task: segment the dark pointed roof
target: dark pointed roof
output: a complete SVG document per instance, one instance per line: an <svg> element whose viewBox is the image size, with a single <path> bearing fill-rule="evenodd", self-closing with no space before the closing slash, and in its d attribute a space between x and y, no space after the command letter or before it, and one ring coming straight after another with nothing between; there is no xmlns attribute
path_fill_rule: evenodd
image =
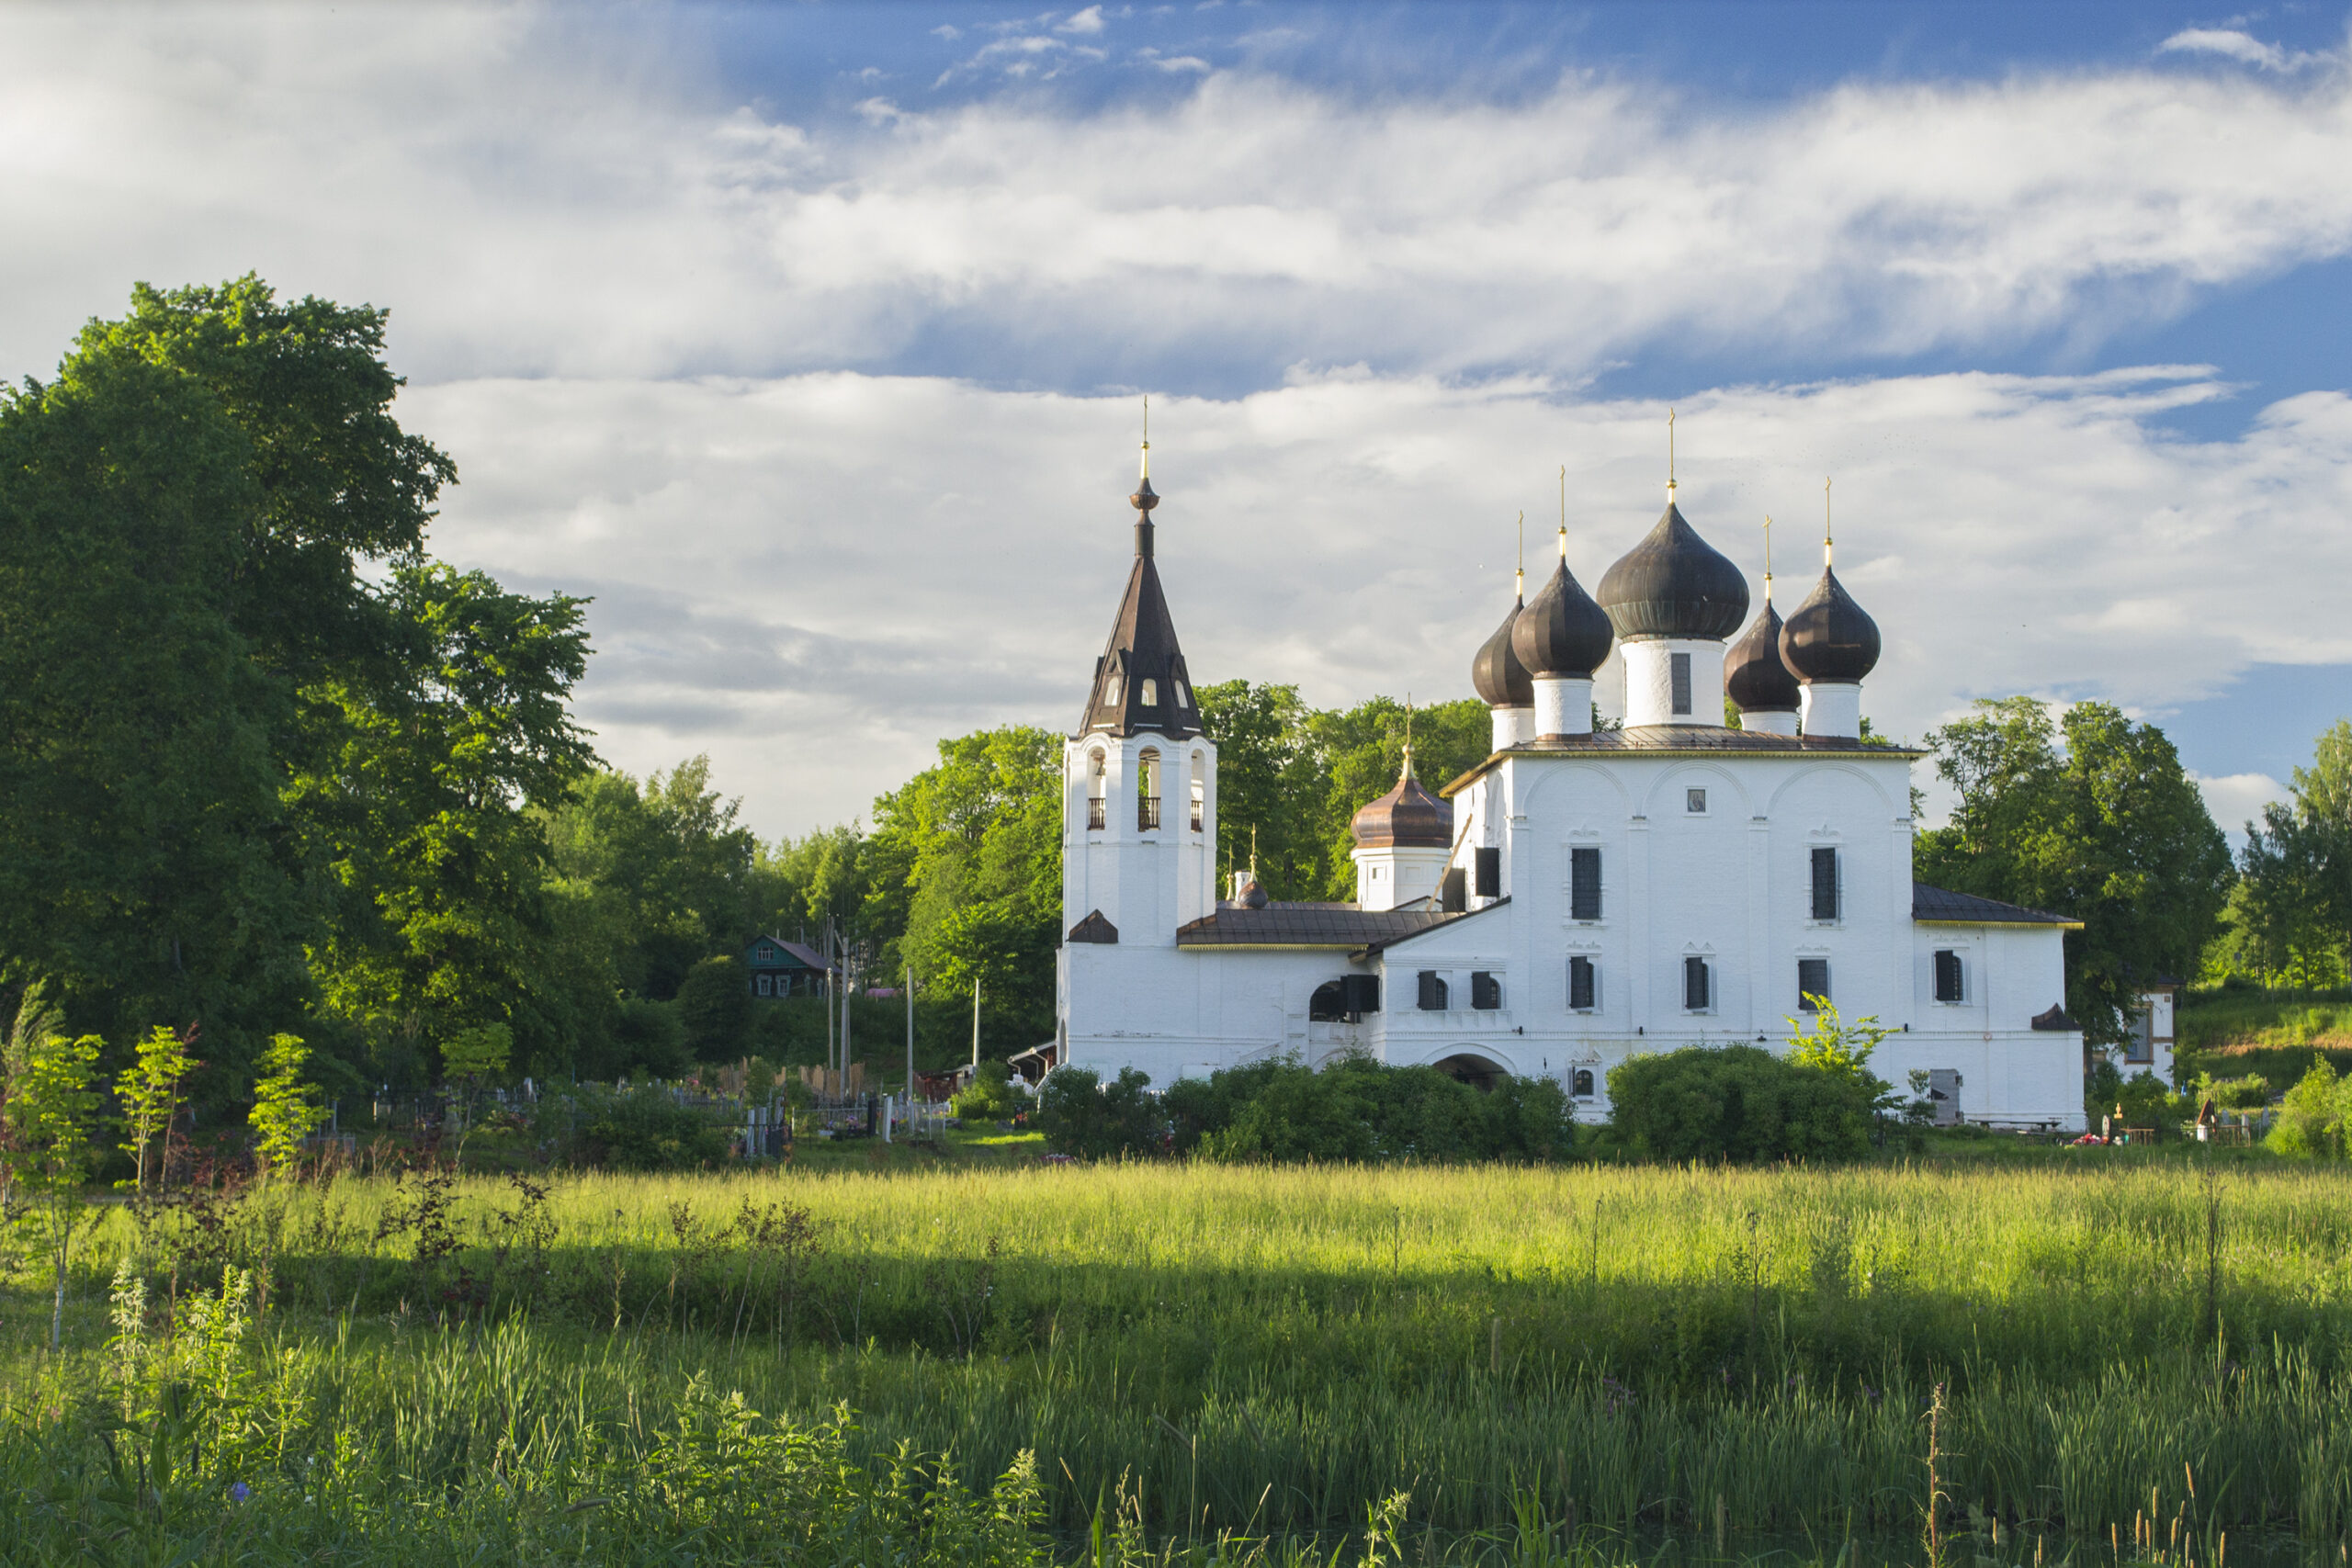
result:
<svg viewBox="0 0 2352 1568"><path fill-rule="evenodd" d="M1750 598L1744 575L1731 561L1709 546L1683 518L1672 499L1651 533L1610 568L1601 580L1598 598L1621 638L1723 639L1737 629L1746 618Z"/></svg>
<svg viewBox="0 0 2352 1568"><path fill-rule="evenodd" d="M1482 645L1473 659L1472 676L1476 694L1492 708L1528 707L1534 704L1532 678L1513 649L1513 629L1524 608L1523 599L1517 599L1494 634Z"/></svg>
<svg viewBox="0 0 2352 1568"><path fill-rule="evenodd" d="M1762 610L1725 656L1725 692L1742 713L1792 712L1800 707L1802 693L1798 680L1781 660L1779 644L1782 623L1768 596Z"/></svg>
<svg viewBox="0 0 2352 1568"><path fill-rule="evenodd" d="M1430 795L1414 776L1410 750L1408 746L1398 784L1387 794L1362 807L1351 819L1351 831L1357 848L1414 847L1444 849L1452 847L1453 805Z"/></svg>
<svg viewBox="0 0 2352 1568"><path fill-rule="evenodd" d="M1562 532L1562 555L1555 571L1519 615L1512 633L1512 649L1532 678L1589 677L1607 658L1613 641L1611 619L1568 571L1565 557L1566 535Z"/></svg>
<svg viewBox="0 0 2352 1568"><path fill-rule="evenodd" d="M1813 592L1787 620L1780 637L1781 659L1800 679L1807 682L1858 682L1871 671L1880 657L1882 643L1878 628L1838 581L1827 565Z"/></svg>
<svg viewBox="0 0 2352 1568"><path fill-rule="evenodd" d="M1200 733L1197 704L1155 566L1152 512L1159 500L1146 476L1130 501L1137 509L1135 562L1111 635L1098 664L1079 733L1102 732L1125 737L1148 731L1181 739Z"/></svg>

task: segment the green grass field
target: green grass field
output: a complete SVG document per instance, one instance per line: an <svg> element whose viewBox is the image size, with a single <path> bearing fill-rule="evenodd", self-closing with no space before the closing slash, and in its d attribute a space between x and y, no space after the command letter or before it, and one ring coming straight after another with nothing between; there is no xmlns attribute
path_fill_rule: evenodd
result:
<svg viewBox="0 0 2352 1568"><path fill-rule="evenodd" d="M118 1208L85 1244L60 1359L47 1358L48 1294L19 1274L0 1326L6 1403L0 1557L60 1562L115 1529L130 1562L211 1551L246 1561L804 1561L724 1508L725 1488L755 1472L793 1492L774 1425L727 1416L728 1392L795 1427L805 1457L840 1406L839 1466L882 1465L903 1444L983 1484L1034 1454L1042 1518L1068 1557L1114 1554L1087 1530L1125 1513L1161 1547L1247 1536L1278 1562L1315 1545L1361 1557L1367 1510L1401 1493L1403 1557L1521 1561L1573 1539L1604 1557L1808 1542L1826 1562L1850 1540L1884 1553L1918 1534L1933 1391L1950 1526L2001 1562L2091 1552L2148 1528L2201 1542L2292 1536L2334 1557L2352 1514L2352 1183L2323 1167L1966 1161L1822 1173L1653 1169L1046 1168L894 1150L879 1175L844 1148L842 1169L684 1178L556 1177L540 1201L508 1181L351 1179L138 1230ZM233 1350L203 1361L188 1303L229 1263L266 1271L266 1302ZM119 1259L144 1247L154 1371L130 1398L106 1295ZM137 1457L168 1416L185 1427L159 1498L141 1508ZM918 1517L904 1484L898 1503L841 1502L842 1518ZM155 1325L178 1296L181 1348L164 1352Z"/></svg>

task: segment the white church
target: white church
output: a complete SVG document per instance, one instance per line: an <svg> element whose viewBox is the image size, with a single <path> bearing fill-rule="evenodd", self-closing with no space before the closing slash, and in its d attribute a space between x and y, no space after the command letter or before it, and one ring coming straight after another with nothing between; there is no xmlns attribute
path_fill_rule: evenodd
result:
<svg viewBox="0 0 2352 1568"><path fill-rule="evenodd" d="M1470 662L1474 688L1492 710L1492 753L1432 795L1406 761L1398 785L1353 817L1358 897L1351 903L1273 902L1245 873L1219 897L1216 768L1156 567L1147 448L1131 574L1077 731L1065 744L1063 942L1057 953L1057 1036L1041 1055L1109 1075L1136 1066L1157 1086L1284 1053L1314 1065L1353 1051L1393 1065L1433 1065L1475 1083L1505 1074L1555 1078L1587 1120L1607 1115L1607 1070L1632 1055L1695 1044L1782 1043L1813 995L1893 1029L1871 1067L1897 1088L1925 1069L1944 1120L2081 1129L2083 1037L2064 1011L2064 918L1915 883L1909 766L1924 753L1860 739L1861 685L1880 657L1880 632L1829 569L1785 623L1766 597L1752 621L1746 577L1668 503L1655 528L1587 592L1570 571L1564 527L1558 564L1530 603L1521 593ZM1592 683L1613 648L1624 672L1623 728L1594 728Z"/></svg>

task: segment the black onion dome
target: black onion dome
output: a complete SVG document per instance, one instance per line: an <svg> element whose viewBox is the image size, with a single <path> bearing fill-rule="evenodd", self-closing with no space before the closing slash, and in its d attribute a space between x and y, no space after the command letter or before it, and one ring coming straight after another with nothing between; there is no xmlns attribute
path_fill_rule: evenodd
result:
<svg viewBox="0 0 2352 1568"><path fill-rule="evenodd" d="M1474 657L1472 675L1475 693L1492 708L1529 707L1533 704L1532 680L1513 649L1513 630L1524 608L1523 602L1515 600L1514 606L1492 636L1482 645Z"/></svg>
<svg viewBox="0 0 2352 1568"><path fill-rule="evenodd" d="M1646 537L1609 569L1600 584L1599 598L1620 638L1724 639L1746 620L1749 599L1744 573L1696 534L1670 500L1657 525Z"/></svg>
<svg viewBox="0 0 2352 1568"><path fill-rule="evenodd" d="M1883 645L1877 626L1845 590L1826 566L1822 578L1807 599L1787 620L1779 637L1781 660L1804 682L1858 682L1872 670L1880 656Z"/></svg>
<svg viewBox="0 0 2352 1568"><path fill-rule="evenodd" d="M1430 795L1416 779L1408 749L1400 779L1393 790L1361 808L1351 818L1351 830L1357 848L1448 848L1452 847L1453 806Z"/></svg>
<svg viewBox="0 0 2352 1568"><path fill-rule="evenodd" d="M1783 623L1768 598L1761 612L1730 650L1725 659L1725 693L1743 713L1795 711L1801 705L1801 688L1798 680L1781 659L1780 637Z"/></svg>
<svg viewBox="0 0 2352 1568"><path fill-rule="evenodd" d="M1510 635L1511 649L1531 678L1589 677L1608 657L1613 640L1610 618L1583 589L1561 558L1553 575L1518 615Z"/></svg>

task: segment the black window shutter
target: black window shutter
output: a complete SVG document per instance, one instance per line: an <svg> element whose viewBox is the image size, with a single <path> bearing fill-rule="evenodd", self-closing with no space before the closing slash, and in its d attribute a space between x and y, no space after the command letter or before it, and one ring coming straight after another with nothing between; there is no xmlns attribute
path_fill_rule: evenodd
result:
<svg viewBox="0 0 2352 1568"><path fill-rule="evenodd" d="M1360 1014L1380 1011L1380 978L1374 975L1348 975L1340 981L1342 1008L1349 1013Z"/></svg>
<svg viewBox="0 0 2352 1568"><path fill-rule="evenodd" d="M1670 653L1671 710L1674 715L1690 715L1692 710L1692 690L1690 655L1687 653Z"/></svg>
<svg viewBox="0 0 2352 1568"><path fill-rule="evenodd" d="M1570 957L1568 970L1568 1005L1572 1010L1590 1010L1594 1006L1594 965L1589 957L1579 955Z"/></svg>
<svg viewBox="0 0 2352 1568"><path fill-rule="evenodd" d="M1479 847L1475 850L1475 886L1476 896L1483 897L1498 897L1501 896L1500 851L1498 847Z"/></svg>
<svg viewBox="0 0 2352 1568"><path fill-rule="evenodd" d="M1812 919L1829 922L1839 919L1838 849L1834 848L1815 848L1812 852Z"/></svg>
<svg viewBox="0 0 2352 1568"><path fill-rule="evenodd" d="M1704 1010L1709 1005L1709 969L1705 958L1689 955L1685 961L1685 1006L1688 1010Z"/></svg>
<svg viewBox="0 0 2352 1568"><path fill-rule="evenodd" d="M1499 1009L1501 1005L1499 980L1492 972L1474 972L1472 976L1472 1005L1474 1010L1491 1010Z"/></svg>
<svg viewBox="0 0 2352 1568"><path fill-rule="evenodd" d="M1829 964L1826 958L1800 958L1798 965L1799 1010L1815 1011L1815 1003L1808 998L1817 997L1825 1000L1829 999Z"/></svg>
<svg viewBox="0 0 2352 1568"><path fill-rule="evenodd" d="M1934 954L1935 971L1935 999L1940 1002L1958 1002L1963 999L1962 974L1962 962L1958 952L1939 949Z"/></svg>
<svg viewBox="0 0 2352 1568"><path fill-rule="evenodd" d="M1601 918L1601 851L1596 847L1577 847L1571 850L1571 917L1580 920L1596 920Z"/></svg>
<svg viewBox="0 0 2352 1568"><path fill-rule="evenodd" d="M1434 971L1422 971L1418 974L1419 998L1418 1005L1421 1010L1445 1010L1447 1004L1447 986L1443 977Z"/></svg>
<svg viewBox="0 0 2352 1568"><path fill-rule="evenodd" d="M1467 880L1464 868L1455 865L1445 872L1441 883L1440 898L1442 912L1453 913L1463 912L1466 909Z"/></svg>

